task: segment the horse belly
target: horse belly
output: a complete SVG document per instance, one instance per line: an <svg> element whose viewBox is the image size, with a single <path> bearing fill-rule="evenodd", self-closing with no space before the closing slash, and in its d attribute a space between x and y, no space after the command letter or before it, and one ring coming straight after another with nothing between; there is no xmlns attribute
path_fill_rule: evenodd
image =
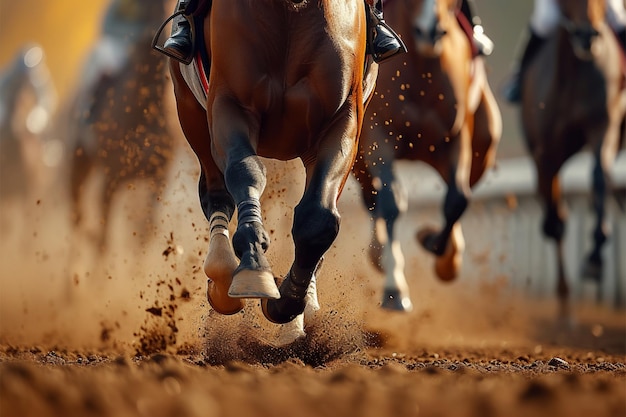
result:
<svg viewBox="0 0 626 417"><path fill-rule="evenodd" d="M331 121L326 115L325 108L319 95L302 84L297 87L293 87L287 90L281 100L281 104L275 106L267 111L262 121L258 146L258 152L260 156L284 160L293 159L301 156L312 150Z"/></svg>

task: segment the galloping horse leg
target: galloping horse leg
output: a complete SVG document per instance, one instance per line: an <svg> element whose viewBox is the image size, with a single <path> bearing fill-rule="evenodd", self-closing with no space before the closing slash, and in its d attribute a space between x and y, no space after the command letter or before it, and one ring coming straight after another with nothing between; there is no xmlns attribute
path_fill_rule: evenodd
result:
<svg viewBox="0 0 626 417"><path fill-rule="evenodd" d="M178 63L169 67L177 99L177 111L182 130L201 164L201 173L198 186L199 198L204 215L209 222L210 234L209 246L204 265L204 271L208 279L207 296L209 302L216 312L227 315L236 313L244 307L242 300L229 297L228 292L232 282L233 274L238 264L228 236L228 226L235 210L235 204L232 197L226 189L225 180L212 155L208 124L205 111L189 90L180 72Z"/></svg>
<svg viewBox="0 0 626 417"><path fill-rule="evenodd" d="M280 326L277 339L277 344L280 346L284 346L289 344L299 338L306 336L305 327L306 321L313 317L316 312L320 310L320 307L318 299L316 282L319 271L323 263L323 257L318 264L311 278L305 298L305 309L303 313L298 315L291 321Z"/></svg>
<svg viewBox="0 0 626 417"><path fill-rule="evenodd" d="M271 269L265 255L270 243L269 236L263 226L261 214L260 197L265 187L266 175L265 168L259 157L255 155L245 136L236 135L231 137L237 144L233 143L228 153L227 164L224 173L227 188L237 205L238 219L237 229L233 237L233 247L240 262L233 275L233 280L228 292L229 297L244 298L276 298L280 297Z"/></svg>
<svg viewBox="0 0 626 417"><path fill-rule="evenodd" d="M404 259L400 244L394 237L394 224L401 213L406 211L408 205L406 193L395 179L391 164L381 164L379 172L372 174L366 165L363 158L358 157L354 167L353 173L361 185L362 196L366 207L371 215L371 222L372 229L369 250L370 261L381 272L387 274L383 290L382 308L397 311L411 311L413 307L410 299L408 286L404 273ZM386 160L392 160L391 156Z"/></svg>
<svg viewBox="0 0 626 417"><path fill-rule="evenodd" d="M273 274L265 255L270 243L269 236L263 225L261 213L260 199L266 184L266 169L252 145L258 140L258 123L253 116L247 114L235 100L226 96L220 96L214 99L209 115L218 114L222 116L213 119L211 152L223 175L226 188L236 204L238 220L237 228L232 240L233 248L240 261L234 272L228 295L234 298L280 298Z"/></svg>
<svg viewBox="0 0 626 417"><path fill-rule="evenodd" d="M456 167L451 167L449 175L442 175L444 178L448 177L448 189L444 200L443 211L445 222L444 227L438 233L434 228L426 227L417 232L417 238L424 248L437 256L435 267L436 274L441 280L450 281L456 278L460 269L464 247L464 242L460 225L458 221L469 204L468 191L464 192L459 184L468 184L469 180L462 179L467 175L458 172L461 170L466 171L460 164Z"/></svg>
<svg viewBox="0 0 626 417"><path fill-rule="evenodd" d="M376 205L378 191L374 184L377 180L371 173L363 155L359 155L356 160L353 169L353 173L360 185L362 199L366 209L370 216L370 223L372 228L370 244L369 245L368 256L373 266L382 273L384 273L382 262L382 246L385 242L377 233L377 221L380 216L377 216Z"/></svg>
<svg viewBox="0 0 626 417"><path fill-rule="evenodd" d="M542 162L536 162L537 166L538 190L540 196L544 203L544 209L543 232L545 236L554 240L556 245L557 253L557 294L560 304L560 315L564 318L569 316L569 287L565 276L563 238L565 231L565 214L560 208L561 196L560 181L558 177L558 173L562 164L556 163L547 157Z"/></svg>
<svg viewBox="0 0 626 417"><path fill-rule="evenodd" d="M295 208L292 232L295 248L295 258L290 270L280 286L280 300L263 300L263 312L268 320L280 324L290 322L305 310L306 304L305 298L312 278L324 254L336 239L339 231L340 217L337 207L337 202L355 158L356 146L352 140L347 139L357 137L357 125L356 114L343 115L338 122L333 123L325 138L320 144L318 157L303 158L307 180L303 197ZM346 108L345 113L350 113ZM347 148L354 145L353 149Z"/></svg>
<svg viewBox="0 0 626 417"><path fill-rule="evenodd" d="M386 241L382 246L382 255L381 259L386 278L382 302L382 308L391 310L409 312L413 307L410 299L408 286L404 273L404 259L400 243L395 237L394 228L397 219L401 213L406 211L408 205L405 191L401 189L400 183L395 180L390 164L385 164L381 172L380 180L381 184L377 196L377 203L376 210L378 218L384 221L386 236ZM375 227L380 227L380 222L375 222ZM377 235L376 229L373 234Z"/></svg>
<svg viewBox="0 0 626 417"><path fill-rule="evenodd" d="M336 206L336 199L326 194L330 191L324 181L326 174L325 169L317 165L313 177L307 186L302 199L295 208L292 232L295 248L295 259L287 275L280 285L280 299L264 301L263 311L268 320L279 324L288 323L304 312L306 306L305 297L313 275L324 253L328 250L338 234L339 226L339 216ZM307 177L311 170L307 166Z"/></svg>
<svg viewBox="0 0 626 417"><path fill-rule="evenodd" d="M604 244L608 240L606 229L605 218L607 186L606 178L606 174L602 166L598 153L594 154L594 165L592 173L592 204L594 212L596 216L596 221L593 234L594 244L592 249L583 266L583 277L588 278L600 283L602 276L603 263L601 251Z"/></svg>
<svg viewBox="0 0 626 417"><path fill-rule="evenodd" d="M212 169L206 169L202 171L199 181L199 193L202 209L209 223L210 236L208 252L204 264L204 272L208 278L207 287L207 299L214 310L221 314L228 315L237 313L244 307L243 300L236 298L231 298L228 294L232 281L232 276L238 265L238 260L235 255L230 242L228 226L234 212L234 203L224 186L222 176L214 165ZM213 172L212 180L208 180L207 172Z"/></svg>

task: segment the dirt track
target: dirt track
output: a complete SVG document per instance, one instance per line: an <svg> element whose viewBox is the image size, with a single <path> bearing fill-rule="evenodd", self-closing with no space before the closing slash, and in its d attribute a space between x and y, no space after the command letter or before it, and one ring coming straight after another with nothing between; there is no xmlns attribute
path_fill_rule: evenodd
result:
<svg viewBox="0 0 626 417"><path fill-rule="evenodd" d="M278 327L265 322L256 303L249 302L244 312L230 318L212 314L204 298L205 280L200 269L205 249L205 225L196 208L193 165L188 160L177 165L172 188L160 207L162 223L154 228L153 240L137 249L136 235L128 223L139 210L133 200L122 200L116 218L116 244L109 254L95 256L91 265L87 242L70 250L73 240L62 201L45 195L3 225L0 307L0 413L3 417L52 416L243 416L247 415L462 416L626 416L626 317L623 311L588 305L575 306L572 327L555 319L556 306L549 300L529 300L509 291L504 281L466 271L460 281L446 285L434 280L427 258L413 255L406 260L416 310L403 316L378 309L381 279L364 261L368 230L365 212L345 213L338 241L329 253L318 282L322 309L307 327L308 337L282 349L274 345ZM268 192L265 215L273 241L268 255L277 275L286 271L291 260L288 210L298 192L297 175L277 174L269 180L277 186Z"/></svg>

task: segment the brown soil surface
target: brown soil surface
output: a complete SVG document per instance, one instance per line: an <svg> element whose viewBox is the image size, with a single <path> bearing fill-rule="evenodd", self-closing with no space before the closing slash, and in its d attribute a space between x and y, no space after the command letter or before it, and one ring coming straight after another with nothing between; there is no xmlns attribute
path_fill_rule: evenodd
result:
<svg viewBox="0 0 626 417"><path fill-rule="evenodd" d="M458 282L444 285L432 277L430 259L415 248L408 250L407 265L415 310L408 314L389 313L379 308L382 279L365 261L368 233L366 213L343 203L344 220L338 242L329 252L318 283L322 308L307 326L307 336L284 348L275 345L277 327L264 320L257 302L249 301L243 312L229 318L212 313L204 298L205 282L201 267L206 247L206 227L195 200L195 165L184 152L167 195L159 207L163 221L155 227L150 242L138 245L133 219L138 209L131 196L119 197L112 248L105 254L89 255L89 238L74 246L77 236L72 234L61 193L45 194L11 216L10 208L3 208L0 290L0 413L1 417L56 416L244 416L248 415L357 416L613 416L626 416L626 316L623 310L585 304L574 304L569 322L556 319L556 304L549 299L526 299L510 289L505 279L466 271ZM268 254L277 275L286 271L291 261L290 208L299 192L298 175L278 173L269 180L277 185L267 192L265 216L273 241ZM354 189L347 188L347 198L354 197Z"/></svg>

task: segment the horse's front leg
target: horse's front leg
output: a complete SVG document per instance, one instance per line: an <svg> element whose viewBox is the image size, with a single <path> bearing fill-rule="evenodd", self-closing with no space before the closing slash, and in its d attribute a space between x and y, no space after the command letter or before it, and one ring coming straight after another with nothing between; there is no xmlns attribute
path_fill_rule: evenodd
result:
<svg viewBox="0 0 626 417"><path fill-rule="evenodd" d="M229 297L228 292L232 282L232 276L239 263L234 253L230 240L228 226L234 212L234 202L224 186L222 176L214 165L212 169L204 168L201 174L199 182L199 192L201 205L204 213L209 222L209 246L204 265L204 272L208 278L207 289L207 299L214 310L221 314L228 315L234 314L243 309L244 305L241 299ZM214 174L207 176L207 172Z"/></svg>
<svg viewBox="0 0 626 417"><path fill-rule="evenodd" d="M451 156L448 164L438 168L439 173L446 182L448 187L443 206L443 213L445 221L443 228L438 232L434 228L426 227L417 233L417 239L425 249L436 255L435 266L435 272L442 281L451 281L457 277L461 266L464 247L464 241L460 225L458 221L468 206L471 192L470 188L471 156L471 143L467 127L464 127L456 148L450 149ZM458 155L455 159L454 155Z"/></svg>
<svg viewBox="0 0 626 417"><path fill-rule="evenodd" d="M201 206L204 214L209 223L210 237L208 251L204 264L204 271L208 279L207 294L208 301L217 312L223 314L235 314L244 307L242 300L229 297L228 293L232 280L232 275L239 263L233 252L229 236L228 225L231 220L235 210L235 205L233 199L226 188L224 177L221 171L213 157L211 149L211 140L206 113L187 86L180 72L180 67L178 63L170 62L170 71L174 86L178 115L182 129L189 144L192 148L201 164L201 172L198 189Z"/></svg>
<svg viewBox="0 0 626 417"><path fill-rule="evenodd" d="M606 221L606 199L608 192L609 183L607 173L609 168L604 165L612 165L612 154L607 161L603 161L602 154L599 150L594 151L594 165L592 173L592 204L596 219L593 235L594 245L583 266L582 274L584 278L588 278L598 282L602 281L603 269L602 248L608 239L608 235Z"/></svg>
<svg viewBox="0 0 626 417"><path fill-rule="evenodd" d="M395 224L400 215L408 209L408 198L405 191L395 177L390 157L381 168L379 178L380 183L377 194L376 215L380 216L375 225L374 235L378 237L382 234L378 228L384 229L385 241L380 243L382 247L381 256L381 264L385 274L385 282L383 291L382 308L391 310L408 312L412 310L413 306L410 299L409 290L404 271L405 262L401 246L395 235Z"/></svg>
<svg viewBox="0 0 626 417"><path fill-rule="evenodd" d="M213 121L213 131L212 154L223 172L226 188L236 203L238 223L232 242L234 251L239 260L239 264L234 272L228 295L237 298L276 298L280 297L272 271L265 255L270 242L269 236L263 225L260 200L266 184L266 169L252 146L258 136L257 123L241 111L238 105L227 98L221 98L214 103L213 113L221 115Z"/></svg>
<svg viewBox="0 0 626 417"><path fill-rule="evenodd" d="M536 159L538 186L538 192L544 204L543 234L547 237L553 239L556 244L557 266L557 287L556 291L560 304L560 316L566 319L569 315L569 286L565 274L563 240L565 232L565 227L566 213L562 210L561 203L561 188L558 173L563 163L555 163L554 158L546 157Z"/></svg>
<svg viewBox="0 0 626 417"><path fill-rule="evenodd" d="M280 324L292 321L305 310L307 290L325 252L331 247L339 232L340 217L337 207L337 202L355 158L357 143L357 121L351 116L347 116L335 122L330 128L324 140L319 146L320 151L315 159L305 161L305 166L307 179L303 197L295 208L292 232L295 248L295 258L290 270L280 286L280 300L267 300L263 302L263 311L268 320Z"/></svg>

